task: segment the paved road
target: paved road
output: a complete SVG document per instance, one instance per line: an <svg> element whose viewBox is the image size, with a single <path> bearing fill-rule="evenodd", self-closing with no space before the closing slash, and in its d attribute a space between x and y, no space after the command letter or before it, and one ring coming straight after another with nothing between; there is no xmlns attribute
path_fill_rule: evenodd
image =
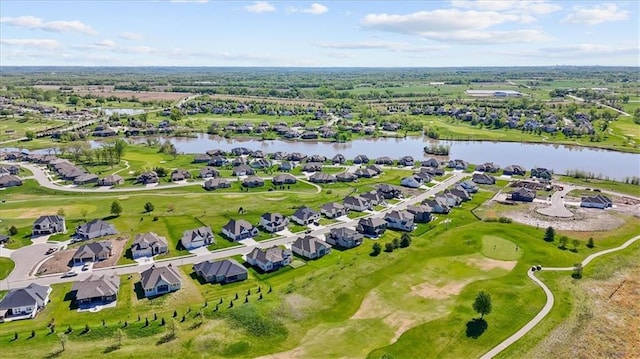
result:
<svg viewBox="0 0 640 359"><path fill-rule="evenodd" d="M35 278L24 275L30 271L33 265L33 261L22 261L16 261L16 268L21 267L18 271L14 270L7 279L0 281L0 290L5 290L10 286L15 287L21 287L33 283L48 285L58 283L82 280L86 279L91 273L102 274L115 274L120 275L138 273L148 268L151 264L121 266L94 270L86 273L82 273L75 277L63 278L59 274ZM292 243L298 236L293 234L270 240L252 243L249 245L230 248L207 253L203 255L181 257L158 262L164 265L171 264L175 266L199 263L206 260L219 259L237 255L244 255L250 252L254 247L265 248L277 245L284 245ZM418 195L404 200L381 211L366 215L373 217L383 217L388 211L403 209L412 204L418 203L471 175L467 173L455 172L452 176L433 187ZM327 226L322 226L308 234L315 236L322 236L329 232L330 228L355 227L360 218ZM13 252L12 257L23 250ZM22 247L29 248L33 246Z"/></svg>
<svg viewBox="0 0 640 359"><path fill-rule="evenodd" d="M551 197L551 205L552 206L536 210L540 213L551 217L568 218L575 216L573 213L566 209L564 202L564 197L572 190L576 189L576 187L563 184L563 190L554 192Z"/></svg>
<svg viewBox="0 0 640 359"><path fill-rule="evenodd" d="M530 331L548 315L552 308L554 303L554 296L550 289L539 279L535 276L535 272L528 270L527 272L527 276L543 289L546 296L546 302L541 311L536 316L517 332L492 349L481 357L481 359L489 359L494 357L528 333ZM595 253L588 256L582 262L582 266L585 267L596 258L607 254L625 249L638 240L640 240L640 235L639 235L630 239L620 246ZM543 267L543 270L548 271L572 271L574 267Z"/></svg>
<svg viewBox="0 0 640 359"><path fill-rule="evenodd" d="M593 102L598 106L607 108L617 112L625 116L627 116L631 117L632 115L626 112L615 108L610 106L596 101L597 102ZM582 98L576 96L570 95L568 95L566 96L574 99L580 102L584 102L586 101Z"/></svg>

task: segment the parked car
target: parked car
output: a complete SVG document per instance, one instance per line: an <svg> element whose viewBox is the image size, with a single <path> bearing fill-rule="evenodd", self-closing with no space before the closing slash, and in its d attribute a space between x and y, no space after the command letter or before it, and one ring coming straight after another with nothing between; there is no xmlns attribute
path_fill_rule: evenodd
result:
<svg viewBox="0 0 640 359"><path fill-rule="evenodd" d="M90 266L91 265L87 263L83 265L82 270L82 271L86 271L89 270Z"/></svg>
<svg viewBox="0 0 640 359"><path fill-rule="evenodd" d="M51 254L58 250L58 247L52 247L48 249L46 253L47 255L50 254Z"/></svg>
<svg viewBox="0 0 640 359"><path fill-rule="evenodd" d="M64 272L63 277L73 277L78 275L79 274L73 271L69 271L65 273Z"/></svg>

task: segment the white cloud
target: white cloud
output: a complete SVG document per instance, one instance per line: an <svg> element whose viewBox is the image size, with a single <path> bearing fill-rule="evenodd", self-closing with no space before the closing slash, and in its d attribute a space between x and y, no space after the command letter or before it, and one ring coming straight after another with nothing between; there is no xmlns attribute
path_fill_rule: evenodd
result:
<svg viewBox="0 0 640 359"><path fill-rule="evenodd" d="M289 12L298 12L311 14L316 15L320 15L325 13L328 12L328 7L318 3L313 3L307 8L302 8L290 7L286 10Z"/></svg>
<svg viewBox="0 0 640 359"><path fill-rule="evenodd" d="M565 59L569 58L576 59L592 58L599 57L626 56L624 55L637 56L640 52L640 48L638 45L632 46L614 46L586 43L580 44L540 48L535 50L528 50L516 52L504 53L521 57L561 58Z"/></svg>
<svg viewBox="0 0 640 359"><path fill-rule="evenodd" d="M120 38L133 41L134 40L140 40L144 39L144 36L141 34L133 32L126 32L119 34L119 36Z"/></svg>
<svg viewBox="0 0 640 359"><path fill-rule="evenodd" d="M345 59L354 58L357 56L353 53L349 52L330 52L325 55L332 58Z"/></svg>
<svg viewBox="0 0 640 359"><path fill-rule="evenodd" d="M93 44L97 47L110 48L112 48L116 46L116 44L115 42L111 40L105 39L106 40L102 40L95 43Z"/></svg>
<svg viewBox="0 0 640 359"><path fill-rule="evenodd" d="M50 39L0 39L0 45L13 46L21 47L26 48L30 48L44 50L54 50L59 48L60 44L58 41Z"/></svg>
<svg viewBox="0 0 640 359"><path fill-rule="evenodd" d="M448 48L446 45L422 46L414 46L409 43L403 42L398 42L373 40L373 41L346 42L340 43L321 43L317 44L318 47L331 49L354 50L370 50L381 49L395 51L417 52L436 51Z"/></svg>
<svg viewBox="0 0 640 359"><path fill-rule="evenodd" d="M244 9L249 12L256 13L272 12L277 11L275 7L269 3L265 1L255 1L252 5L248 5L244 6Z"/></svg>
<svg viewBox="0 0 640 359"><path fill-rule="evenodd" d="M629 15L629 11L623 10L619 10L617 5L612 3L606 3L594 6L593 8L573 7L573 12L561 21L567 23L576 23L594 25L606 22L610 22L626 20Z"/></svg>
<svg viewBox="0 0 640 359"><path fill-rule="evenodd" d="M471 9L483 11L490 11L511 12L527 14L540 15L546 14L558 11L562 9L560 5L551 3L546 0L464 0L451 0L451 5L457 8Z"/></svg>
<svg viewBox="0 0 640 359"><path fill-rule="evenodd" d="M0 23L4 23L13 26L31 29L36 29L53 32L77 32L95 36L96 31L89 26L77 20L69 21L55 21L45 22L41 19L33 16L22 16L20 17L4 17L0 18Z"/></svg>

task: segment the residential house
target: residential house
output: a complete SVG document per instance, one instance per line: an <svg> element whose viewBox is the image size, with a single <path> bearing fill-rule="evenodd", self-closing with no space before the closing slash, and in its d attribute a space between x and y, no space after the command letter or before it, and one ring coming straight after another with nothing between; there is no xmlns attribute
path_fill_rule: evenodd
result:
<svg viewBox="0 0 640 359"><path fill-rule="evenodd" d="M426 160L421 162L421 167L425 167L438 168L440 164L436 159L431 158L431 159Z"/></svg>
<svg viewBox="0 0 640 359"><path fill-rule="evenodd" d="M423 181L421 177L417 176L409 176L411 177L406 177L401 180L401 185L406 187L413 188L418 188L423 185Z"/></svg>
<svg viewBox="0 0 640 359"><path fill-rule="evenodd" d="M158 183L159 179L157 173L154 171L149 171L141 174L137 177L136 182L138 183L147 184Z"/></svg>
<svg viewBox="0 0 640 359"><path fill-rule="evenodd" d="M290 161L294 161L299 162L305 159L307 156L301 153L295 152L290 154L289 154L287 159Z"/></svg>
<svg viewBox="0 0 640 359"><path fill-rule="evenodd" d="M0 188L6 188L18 186L21 186L23 182L22 181L19 177L12 175L3 175L5 176L0 176Z"/></svg>
<svg viewBox="0 0 640 359"><path fill-rule="evenodd" d="M369 171L372 171L376 173L377 176L383 172L382 167L379 166L374 164L375 165L370 165L365 168Z"/></svg>
<svg viewBox="0 0 640 359"><path fill-rule="evenodd" d="M113 225L105 221L99 219L95 219L88 222L77 227L76 226L75 237L81 240L88 240L104 236L117 234L118 233Z"/></svg>
<svg viewBox="0 0 640 359"><path fill-rule="evenodd" d="M446 214L450 212L451 208L447 205L446 200L430 199L425 200L421 204L429 206L431 209L431 213L442 214Z"/></svg>
<svg viewBox="0 0 640 359"><path fill-rule="evenodd" d="M453 159L448 162L447 167L452 168L459 170L465 170L468 166L468 162L458 159Z"/></svg>
<svg viewBox="0 0 640 359"><path fill-rule="evenodd" d="M511 165L504 168L503 173L505 175L520 175L524 176L526 174L526 170L523 166L517 165Z"/></svg>
<svg viewBox="0 0 640 359"><path fill-rule="evenodd" d="M251 162L251 167L258 169L266 169L271 167L272 166L272 162L270 160L263 158L258 158Z"/></svg>
<svg viewBox="0 0 640 359"><path fill-rule="evenodd" d="M419 171L419 172L414 174L413 176L416 180L421 181L424 185L424 183L428 183L432 181L432 175L430 174L426 171Z"/></svg>
<svg viewBox="0 0 640 359"><path fill-rule="evenodd" d="M376 191L368 191L370 192L365 192L361 194L360 193L360 197L364 199L369 201L372 205L373 206L381 205L385 205L386 203L383 196L379 193Z"/></svg>
<svg viewBox="0 0 640 359"><path fill-rule="evenodd" d="M20 169L20 167L16 165L9 165L7 166L0 166L0 176L9 174L10 175L18 176Z"/></svg>
<svg viewBox="0 0 640 359"><path fill-rule="evenodd" d="M183 247L188 250L192 250L215 243L214 235L211 228L208 226L203 226L193 229L184 231L181 240L180 240Z"/></svg>
<svg viewBox="0 0 640 359"><path fill-rule="evenodd" d="M252 238L258 235L258 228L253 226L252 224L245 220L241 219L237 220L231 219L226 225L222 227L222 233L230 239L234 241L237 241L249 238Z"/></svg>
<svg viewBox="0 0 640 359"><path fill-rule="evenodd" d="M204 179L206 179L220 177L220 172L216 169L213 167L208 166L201 169L200 172L199 176Z"/></svg>
<svg viewBox="0 0 640 359"><path fill-rule="evenodd" d="M462 199L459 197L449 192L442 192L437 194L436 195L436 200L440 199L442 201L448 206L450 207L454 207L459 205L462 203Z"/></svg>
<svg viewBox="0 0 640 359"><path fill-rule="evenodd" d="M480 184L485 184L492 185L496 183L496 179L493 177L484 173L478 174L480 173L474 173L472 177L472 181L475 183Z"/></svg>
<svg viewBox="0 0 640 359"><path fill-rule="evenodd" d="M385 156L381 157L376 158L375 163L375 164L380 165L391 165L393 164L393 160L389 157Z"/></svg>
<svg viewBox="0 0 640 359"><path fill-rule="evenodd" d="M478 192L478 188L476 184L472 181L467 180L460 183L459 186L463 188L469 193L474 193Z"/></svg>
<svg viewBox="0 0 640 359"><path fill-rule="evenodd" d="M371 178L379 174L378 172L372 169L368 168L359 168L354 172L357 177L367 178Z"/></svg>
<svg viewBox="0 0 640 359"><path fill-rule="evenodd" d="M322 163L305 163L303 166L302 171L305 172L318 172L322 171Z"/></svg>
<svg viewBox="0 0 640 359"><path fill-rule="evenodd" d="M398 187L384 183L377 186L376 191L381 195L383 199L388 199L401 198L402 196L402 191Z"/></svg>
<svg viewBox="0 0 640 359"><path fill-rule="evenodd" d="M35 317L37 313L43 309L49 301L49 297L52 290L51 286L44 286L32 283L26 287L20 288L10 289L0 301L0 322L21 319L31 319Z"/></svg>
<svg viewBox="0 0 640 359"><path fill-rule="evenodd" d="M398 165L401 166L414 166L415 162L413 157L411 156L402 156L398 161Z"/></svg>
<svg viewBox="0 0 640 359"><path fill-rule="evenodd" d="M381 235L386 231L387 225L387 221L381 218L374 218L368 217L370 218L363 218L359 220L357 225L356 230L366 236L373 237L377 237Z"/></svg>
<svg viewBox="0 0 640 359"><path fill-rule="evenodd" d="M500 169L499 165L496 164L492 162L489 162L479 165L475 168L476 171L492 173L496 173Z"/></svg>
<svg viewBox="0 0 640 359"><path fill-rule="evenodd" d="M413 214L414 218L414 222L419 223L425 223L430 222L432 218L431 214L432 208L426 205L420 204L422 205L411 205L407 206L407 211L412 214Z"/></svg>
<svg viewBox="0 0 640 359"><path fill-rule="evenodd" d="M250 253L246 255L247 262L251 265L259 268L264 272L273 271L290 264L292 259L292 254L290 250L280 248L275 246L265 249L255 247Z"/></svg>
<svg viewBox="0 0 640 359"><path fill-rule="evenodd" d="M344 155L340 154L336 154L332 159L332 163L335 164L344 164L346 161L346 159Z"/></svg>
<svg viewBox="0 0 640 359"><path fill-rule="evenodd" d="M317 222L320 218L320 214L309 207L305 206L299 208L295 211L291 217L293 221L301 225L308 225Z"/></svg>
<svg viewBox="0 0 640 359"><path fill-rule="evenodd" d="M353 173L348 172L344 171L346 172L342 172L336 175L336 180L340 182L352 182L354 181L359 177Z"/></svg>
<svg viewBox="0 0 640 359"><path fill-rule="evenodd" d="M315 163L320 164L324 163L327 159L325 156L319 155L315 154L317 155L313 155L307 158L306 157L306 162L311 163Z"/></svg>
<svg viewBox="0 0 640 359"><path fill-rule="evenodd" d="M261 216L260 225L268 232L278 232L286 229L289 222L288 218L279 213L266 213Z"/></svg>
<svg viewBox="0 0 640 359"><path fill-rule="evenodd" d="M4 245L8 243L10 238L10 237L6 235L0 234L0 245Z"/></svg>
<svg viewBox="0 0 640 359"><path fill-rule="evenodd" d="M353 163L356 164L366 164L369 162L369 158L365 155L358 155L354 158Z"/></svg>
<svg viewBox="0 0 640 359"><path fill-rule="evenodd" d="M347 209L356 211L361 212L372 209L372 203L368 200L360 196L349 196L343 199L343 204Z"/></svg>
<svg viewBox="0 0 640 359"><path fill-rule="evenodd" d="M229 163L228 159L223 156L219 155L215 155L208 160L207 163L208 166L219 167L227 165Z"/></svg>
<svg viewBox="0 0 640 359"><path fill-rule="evenodd" d="M403 231L411 231L415 229L414 216L413 214L407 211L398 211L394 210L389 212L385 215L384 219L387 223L387 228L391 228L396 229Z"/></svg>
<svg viewBox="0 0 640 359"><path fill-rule="evenodd" d="M123 185L124 183L124 178L117 174L112 174L114 175L109 175L99 180L98 181L98 186L106 186L110 187L118 185Z"/></svg>
<svg viewBox="0 0 640 359"><path fill-rule="evenodd" d="M608 196L600 195L582 197L580 205L581 207L605 209L613 206L613 202Z"/></svg>
<svg viewBox="0 0 640 359"><path fill-rule="evenodd" d="M527 188L523 187L522 187L517 190L512 192L510 196L511 200L516 201L531 202L535 199L536 195L536 192Z"/></svg>
<svg viewBox="0 0 640 359"><path fill-rule="evenodd" d="M293 175L289 174L281 174L274 177L273 176L272 183L275 185L294 184L298 181L297 180Z"/></svg>
<svg viewBox="0 0 640 359"><path fill-rule="evenodd" d="M431 176L441 176L445 174L445 172L444 170L440 168L426 167L421 167L420 169L420 173L426 173L430 175Z"/></svg>
<svg viewBox="0 0 640 359"><path fill-rule="evenodd" d="M189 171L181 169L176 169L171 173L170 177L172 182L181 181L191 178L191 174Z"/></svg>
<svg viewBox="0 0 640 359"><path fill-rule="evenodd" d="M352 248L360 245L363 241L363 235L360 233L350 228L343 227L339 228L331 228L329 233L326 236L326 242L331 245L338 246L344 248Z"/></svg>
<svg viewBox="0 0 640 359"><path fill-rule="evenodd" d="M242 182L243 187L251 188L262 187L265 185L265 181L261 178L257 176L253 175L246 177Z"/></svg>
<svg viewBox="0 0 640 359"><path fill-rule="evenodd" d="M66 231L65 217L58 215L44 215L46 216L41 216L33 223L32 230L32 235L34 236L55 234L58 233L65 233Z"/></svg>
<svg viewBox="0 0 640 359"><path fill-rule="evenodd" d="M113 249L111 241L104 241L100 242L97 242L85 244L79 247L74 254L71 261L75 264L80 264L88 262L96 262L108 259L113 253Z"/></svg>
<svg viewBox="0 0 640 359"><path fill-rule="evenodd" d="M170 264L168 266L158 267L154 265L141 273L141 285L147 298L161 295L179 290L181 287L181 277L178 271Z"/></svg>
<svg viewBox="0 0 640 359"><path fill-rule="evenodd" d="M551 180L552 178L552 174L551 170L544 168L533 168L531 171L531 177L542 178L542 179Z"/></svg>
<svg viewBox="0 0 640 359"><path fill-rule="evenodd" d="M149 232L145 233L141 233L136 235L134 239L133 243L131 247L131 251L133 259L136 259L142 257L151 257L155 255L168 253L169 249L167 239L153 232Z"/></svg>
<svg viewBox="0 0 640 359"><path fill-rule="evenodd" d="M292 162L288 161L284 161L279 165L278 169L279 171L283 171L287 172L292 170L295 166Z"/></svg>
<svg viewBox="0 0 640 359"><path fill-rule="evenodd" d="M106 276L91 275L86 279L74 282L71 292L71 296L74 298L74 302L79 306L84 306L94 304L107 304L116 301L120 284L120 277L116 275Z"/></svg>
<svg viewBox="0 0 640 359"><path fill-rule="evenodd" d="M468 201L472 199L471 195L463 188L460 186L458 186L452 189L446 189L444 194L448 193L452 194L458 197L464 202Z"/></svg>
<svg viewBox="0 0 640 359"><path fill-rule="evenodd" d="M196 264L193 267L194 272L208 283L220 283L224 284L246 280L248 277L248 272L246 268L233 259L224 259L217 261L207 261Z"/></svg>
<svg viewBox="0 0 640 359"><path fill-rule="evenodd" d="M292 243L291 248L292 252L308 259L315 259L320 258L330 253L331 249L330 245L316 237L307 235L303 237L299 237Z"/></svg>
<svg viewBox="0 0 640 359"><path fill-rule="evenodd" d="M309 180L314 183L335 183L338 179L333 175L321 172L316 172L311 176L310 175Z"/></svg>
<svg viewBox="0 0 640 359"><path fill-rule="evenodd" d="M214 190L220 188L229 188L231 187L231 183L226 179L222 178L212 178L204 182L203 187L207 190Z"/></svg>
<svg viewBox="0 0 640 359"><path fill-rule="evenodd" d="M348 213L348 208L344 205L340 203L336 202L331 202L325 204L321 206L320 210L321 214L322 214L329 218L334 218L343 216Z"/></svg>
<svg viewBox="0 0 640 359"><path fill-rule="evenodd" d="M211 158L208 154L198 154L194 156L193 163L208 163Z"/></svg>
<svg viewBox="0 0 640 359"><path fill-rule="evenodd" d="M235 176L243 176L254 175L255 173L254 169L247 165L239 165L235 167L234 167L232 171L232 175Z"/></svg>
<svg viewBox="0 0 640 359"><path fill-rule="evenodd" d="M73 183L76 185L83 185L91 183L97 183L99 179L98 175L93 174L85 173L79 176L78 176L73 179Z"/></svg>

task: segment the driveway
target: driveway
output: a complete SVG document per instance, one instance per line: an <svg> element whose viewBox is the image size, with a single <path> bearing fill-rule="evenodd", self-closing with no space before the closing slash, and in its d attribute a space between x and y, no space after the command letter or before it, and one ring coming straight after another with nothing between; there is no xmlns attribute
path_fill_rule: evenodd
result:
<svg viewBox="0 0 640 359"><path fill-rule="evenodd" d="M572 190L576 187L564 185L563 191L557 191L551 195L551 206L537 210L538 213L553 217L560 218L570 218L574 216L574 214L568 210L566 208L564 204L564 197Z"/></svg>

